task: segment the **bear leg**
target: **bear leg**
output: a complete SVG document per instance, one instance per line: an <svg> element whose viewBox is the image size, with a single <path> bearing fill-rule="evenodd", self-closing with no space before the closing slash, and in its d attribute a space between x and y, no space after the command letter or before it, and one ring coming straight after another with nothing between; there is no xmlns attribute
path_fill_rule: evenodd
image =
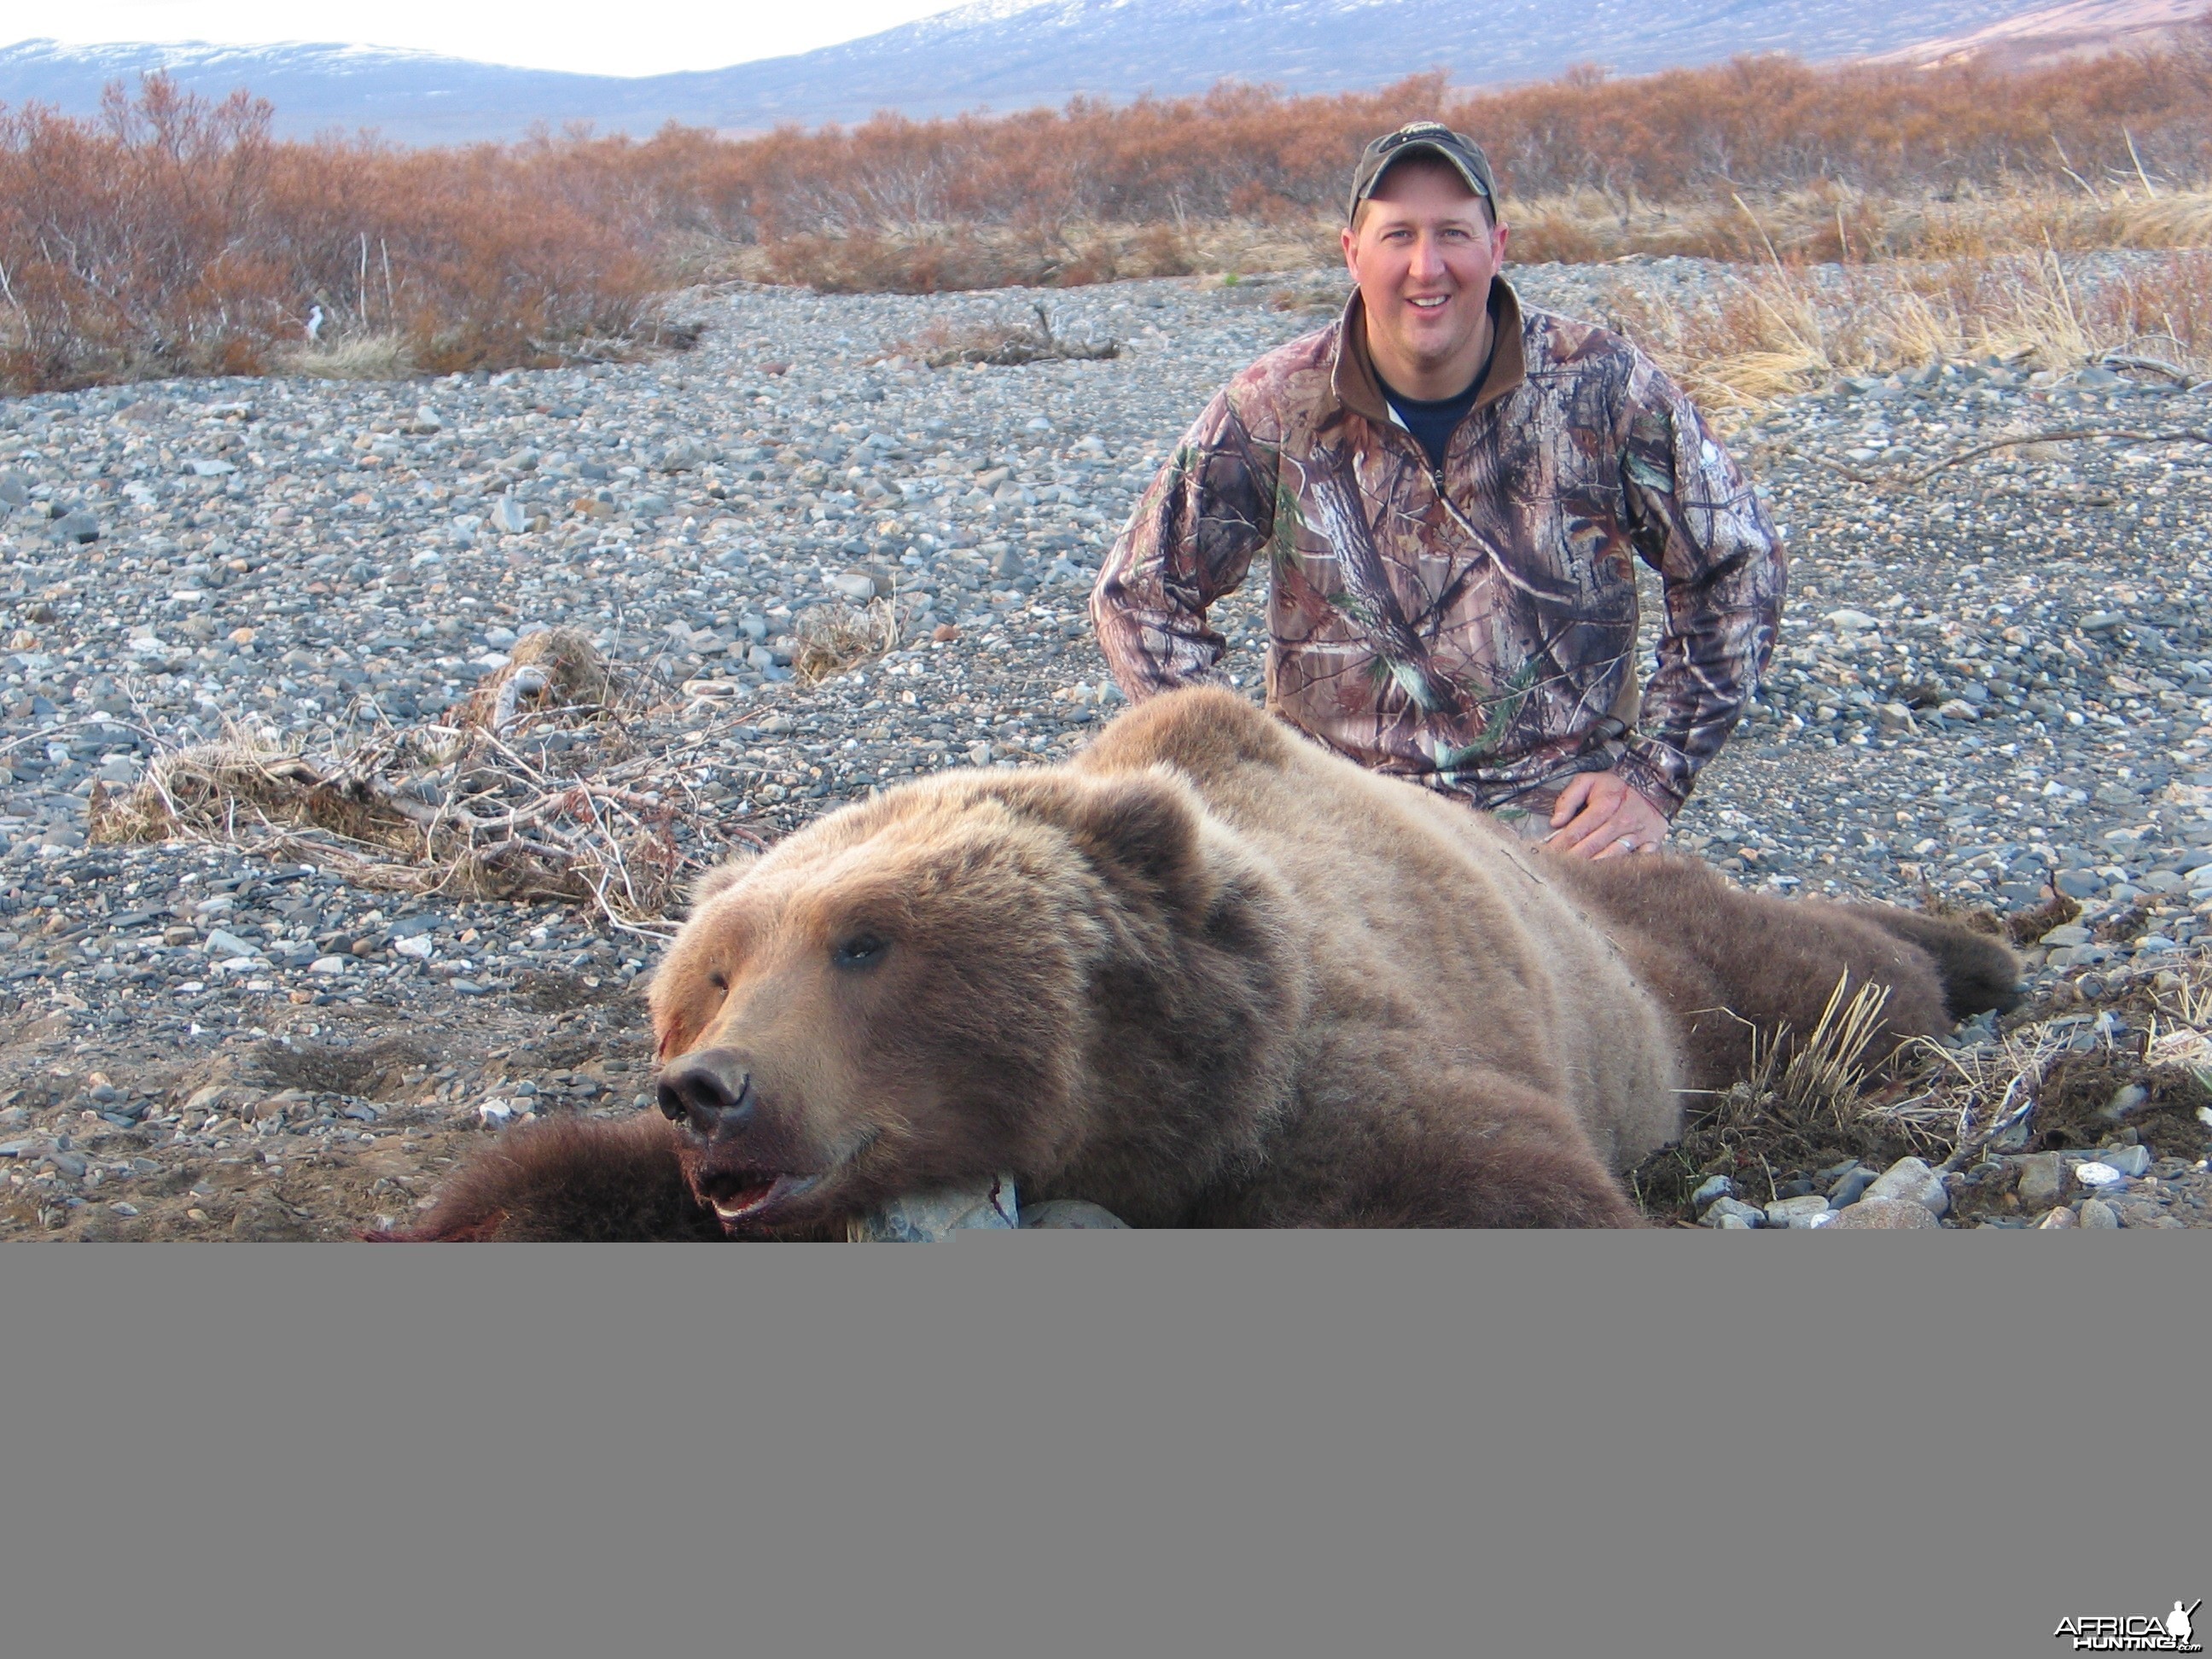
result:
<svg viewBox="0 0 2212 1659"><path fill-rule="evenodd" d="M412 1229L365 1235L375 1242L532 1240L601 1241L722 1239L724 1231L713 1211L695 1200L677 1156L678 1127L654 1112L617 1121L563 1117L519 1127L465 1164L440 1194L434 1206Z"/></svg>
<svg viewBox="0 0 2212 1659"><path fill-rule="evenodd" d="M1744 892L1697 860L1661 854L1601 861L1550 860L1545 867L1596 911L1620 947L1682 1025L1691 1085L1724 1088L1746 1075L1753 1032L1770 1042L1784 1030L1801 1040L1815 1027L1841 976L1854 988L1874 981L1890 992L1869 1052L1883 1057L1910 1036L1941 1034L1954 1024L1942 962L1923 944L1923 936L1960 951L1948 935L1880 922L1862 913L1872 908L1909 920L1911 913ZM1996 945L1996 953L1958 951L1989 983L2018 973L2008 953ZM1669 980L1718 992L1718 1007L1690 1008ZM1694 972L1665 966L1679 957Z"/></svg>
<svg viewBox="0 0 2212 1659"><path fill-rule="evenodd" d="M1934 962L1943 988L1946 1007L1954 1023L1987 1011L2008 1012L2022 1002L2020 959L2002 940L1936 915L1884 904L1850 904L1839 908L1923 950Z"/></svg>
<svg viewBox="0 0 2212 1659"><path fill-rule="evenodd" d="M1564 1106L1528 1085L1498 1073L1384 1065L1363 1072L1358 1099L1315 1104L1302 1115L1292 1144L1269 1158L1265 1176L1221 1212L1192 1218L1192 1224L1241 1227L1447 1228L1640 1227L1645 1223Z"/></svg>

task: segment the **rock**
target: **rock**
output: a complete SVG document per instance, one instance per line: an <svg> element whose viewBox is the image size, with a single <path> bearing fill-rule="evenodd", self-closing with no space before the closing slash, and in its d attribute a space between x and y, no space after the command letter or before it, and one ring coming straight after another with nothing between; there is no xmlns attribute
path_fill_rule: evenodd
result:
<svg viewBox="0 0 2212 1659"><path fill-rule="evenodd" d="M204 947L207 954L220 960L257 957L261 954L258 947L222 929L210 931L204 942Z"/></svg>
<svg viewBox="0 0 2212 1659"><path fill-rule="evenodd" d="M489 522L495 529L504 534L514 535L525 532L528 527L528 518L520 501L511 495L502 495L492 505L489 515Z"/></svg>
<svg viewBox="0 0 2212 1659"><path fill-rule="evenodd" d="M863 573L843 573L830 577L829 584L834 592L856 604L865 605L876 596L874 580Z"/></svg>
<svg viewBox="0 0 2212 1659"><path fill-rule="evenodd" d="M425 933L394 939L392 948L398 955L417 961L426 960L433 955L435 948L434 941Z"/></svg>
<svg viewBox="0 0 2212 1659"><path fill-rule="evenodd" d="M2022 1155L2015 1160L2019 1173L2016 1192L2023 1209L2041 1211L2059 1201L2064 1192L2065 1171L2061 1156L2055 1152Z"/></svg>
<svg viewBox="0 0 2212 1659"><path fill-rule="evenodd" d="M848 1224L848 1239L855 1242L937 1242L960 1231L1010 1230L1018 1226L1018 1208L1012 1176L1006 1174L986 1184L907 1196L892 1201Z"/></svg>
<svg viewBox="0 0 2212 1659"><path fill-rule="evenodd" d="M1731 1178L1724 1175L1714 1175L1701 1182L1690 1195L1690 1201L1693 1208L1701 1213L1705 1207L1717 1199L1736 1196L1735 1185Z"/></svg>
<svg viewBox="0 0 2212 1659"><path fill-rule="evenodd" d="M2079 1226L2087 1230L2118 1230L2121 1224L2118 1214L2113 1206L2101 1199L2091 1198L2082 1202L2079 1209Z"/></svg>
<svg viewBox="0 0 2212 1659"><path fill-rule="evenodd" d="M1904 1200L1919 1204L1939 1218L1950 1207L1948 1195L1941 1179L1925 1161L1914 1156L1899 1159L1867 1188L1862 1200Z"/></svg>
<svg viewBox="0 0 2212 1659"><path fill-rule="evenodd" d="M1765 1224L1771 1228L1806 1228L1828 1224L1833 1214L1826 1196L1815 1194L1781 1199L1765 1206Z"/></svg>
<svg viewBox="0 0 2212 1659"><path fill-rule="evenodd" d="M50 532L55 540L65 544L88 544L100 538L100 530L98 520L90 512L81 509L65 514L53 521Z"/></svg>
<svg viewBox="0 0 2212 1659"><path fill-rule="evenodd" d="M1923 1204L1904 1199L1868 1197L1838 1212L1832 1224L1838 1230L1911 1230L1938 1228L1937 1217Z"/></svg>
<svg viewBox="0 0 2212 1659"><path fill-rule="evenodd" d="M1837 1177L1826 1190L1826 1200L1832 1208L1840 1211L1859 1201L1879 1173L1863 1164L1855 1163Z"/></svg>
<svg viewBox="0 0 2212 1659"><path fill-rule="evenodd" d="M346 956L332 954L320 957L311 962L309 971L317 975L342 975L346 972L349 958Z"/></svg>
<svg viewBox="0 0 2212 1659"><path fill-rule="evenodd" d="M2138 1179L2147 1174L2153 1161L2150 1149L2139 1144L2100 1149L2096 1160L2124 1179Z"/></svg>
<svg viewBox="0 0 2212 1659"><path fill-rule="evenodd" d="M2075 1178L2082 1184L2094 1189L2119 1186L2126 1179L2118 1169L2100 1160L2091 1160L2076 1165L2075 1170Z"/></svg>
<svg viewBox="0 0 2212 1659"><path fill-rule="evenodd" d="M1080 1200L1054 1200L1037 1206L1021 1208L1019 1212L1019 1226L1024 1230L1127 1230L1127 1224L1102 1206Z"/></svg>
<svg viewBox="0 0 2212 1659"><path fill-rule="evenodd" d="M1880 627L1879 618L1865 611L1850 608L1841 608L1826 613L1823 619L1834 628L1847 632L1856 632L1875 629Z"/></svg>
<svg viewBox="0 0 2212 1659"><path fill-rule="evenodd" d="M2071 1210L2063 1207L2053 1209L2045 1215L2037 1224L2039 1230L2071 1230L2078 1227L2079 1223Z"/></svg>
<svg viewBox="0 0 2212 1659"><path fill-rule="evenodd" d="M1731 1220L1739 1225L1755 1228L1765 1227L1766 1221L1765 1212L1732 1197L1722 1197L1713 1201L1706 1209L1701 1218L1701 1224L1710 1227L1718 1227Z"/></svg>

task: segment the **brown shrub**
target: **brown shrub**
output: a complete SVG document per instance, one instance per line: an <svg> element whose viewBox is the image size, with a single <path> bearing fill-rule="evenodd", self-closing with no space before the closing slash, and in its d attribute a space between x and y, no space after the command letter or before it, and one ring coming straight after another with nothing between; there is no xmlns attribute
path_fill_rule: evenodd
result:
<svg viewBox="0 0 2212 1659"><path fill-rule="evenodd" d="M0 106L0 375L17 390L158 372L254 372L297 361L310 307L323 307L323 373L358 356L392 374L554 362L570 342L633 333L659 290L720 274L851 292L1066 285L1133 276L1277 272L1335 264L1343 187L1363 142L1413 116L1440 116L1482 139L1499 169L1517 259L1605 260L1638 252L1788 262L1970 259L2112 246L2185 248L2212 241L2212 30L2174 47L2011 72L1969 64L1808 66L1776 55L1615 82L1592 70L1500 92L1456 92L1434 74L1371 92L1304 97L1228 84L1201 96L915 121L899 117L738 139L672 126L646 140L570 132L512 145L403 152L366 140L274 141L268 106L240 93L213 104L150 76L134 100L116 86L96 120ZM2201 329L2188 271L2141 284L2139 333Z"/></svg>

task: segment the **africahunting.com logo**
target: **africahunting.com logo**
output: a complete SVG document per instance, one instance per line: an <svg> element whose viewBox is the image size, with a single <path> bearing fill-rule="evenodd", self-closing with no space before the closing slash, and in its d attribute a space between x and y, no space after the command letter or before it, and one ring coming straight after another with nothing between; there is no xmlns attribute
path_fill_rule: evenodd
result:
<svg viewBox="0 0 2212 1659"><path fill-rule="evenodd" d="M2061 1619L2053 1636L2070 1641L2072 1651L2203 1653L2203 1644L2193 1640L2193 1618L2203 1603L2202 1598L2185 1607L2178 1599L2165 1617L2137 1615L2090 1615Z"/></svg>

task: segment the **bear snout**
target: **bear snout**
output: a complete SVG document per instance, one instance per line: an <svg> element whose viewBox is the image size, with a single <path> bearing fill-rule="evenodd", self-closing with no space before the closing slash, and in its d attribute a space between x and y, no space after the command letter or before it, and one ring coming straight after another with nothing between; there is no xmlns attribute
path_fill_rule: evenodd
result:
<svg viewBox="0 0 2212 1659"><path fill-rule="evenodd" d="M727 1049L712 1048L685 1054L662 1069L658 1084L658 1103L663 1115L707 1140L725 1138L750 1127L759 1102L749 1068L742 1057Z"/></svg>

